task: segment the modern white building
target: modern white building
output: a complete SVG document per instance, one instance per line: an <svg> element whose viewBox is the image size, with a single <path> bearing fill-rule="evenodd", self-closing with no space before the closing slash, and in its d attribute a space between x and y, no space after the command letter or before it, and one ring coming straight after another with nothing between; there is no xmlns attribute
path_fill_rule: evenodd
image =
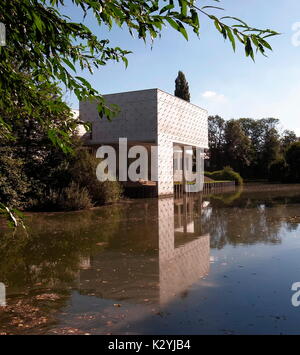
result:
<svg viewBox="0 0 300 355"><path fill-rule="evenodd" d="M163 91L159 89L144 90L105 95L105 99L108 103L117 105L120 110L118 115L110 121L106 119L99 119L96 102L85 101L80 103L80 119L91 123L92 131L86 134L86 144L97 147L101 145L117 145L120 138L127 138L128 146L137 145L144 145L150 153L152 146L157 146L157 165L150 161L149 166L155 166L157 179L157 192L158 196L167 195L172 195L174 191L174 179L182 169L180 162L182 154L177 150L186 146L208 149L208 111Z"/></svg>

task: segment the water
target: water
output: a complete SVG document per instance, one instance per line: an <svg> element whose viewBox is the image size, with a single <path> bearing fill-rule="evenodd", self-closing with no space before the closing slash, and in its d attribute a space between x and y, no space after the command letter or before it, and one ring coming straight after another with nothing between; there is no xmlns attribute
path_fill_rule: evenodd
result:
<svg viewBox="0 0 300 355"><path fill-rule="evenodd" d="M256 186L242 191L206 197L198 196L193 198L137 200L84 212L27 214L28 234L20 231L16 233L6 229L0 232L0 281L6 285L6 307L0 307L0 334L280 334L300 334L300 308L292 306L292 283L300 281L300 188L293 186Z"/></svg>

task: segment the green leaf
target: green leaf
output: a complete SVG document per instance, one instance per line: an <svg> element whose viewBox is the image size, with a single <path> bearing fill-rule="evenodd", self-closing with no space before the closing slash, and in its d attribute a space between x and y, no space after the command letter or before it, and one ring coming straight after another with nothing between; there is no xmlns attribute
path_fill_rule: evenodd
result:
<svg viewBox="0 0 300 355"><path fill-rule="evenodd" d="M176 30L179 31L179 26L177 22L171 18L166 18L167 22Z"/></svg>
<svg viewBox="0 0 300 355"><path fill-rule="evenodd" d="M197 11L193 9L191 9L191 13L192 21L193 25L197 27L198 29L200 26L199 19Z"/></svg>
<svg viewBox="0 0 300 355"><path fill-rule="evenodd" d="M85 86L91 89L92 89L91 84L85 79L81 77L77 76L75 78L82 82Z"/></svg>
<svg viewBox="0 0 300 355"><path fill-rule="evenodd" d="M173 3L169 3L171 4L165 6L161 9L159 13L160 15L167 11L172 9L174 8L174 4Z"/></svg>
<svg viewBox="0 0 300 355"><path fill-rule="evenodd" d="M76 69L74 65L66 58L62 58L62 61L66 64L75 72L76 72Z"/></svg>
<svg viewBox="0 0 300 355"><path fill-rule="evenodd" d="M185 0L180 0L179 3L180 3L181 11L181 15L184 17L188 16L187 15L187 1Z"/></svg>
<svg viewBox="0 0 300 355"><path fill-rule="evenodd" d="M272 47L271 46L268 42L261 38L257 38L258 41L266 48L272 51Z"/></svg>
<svg viewBox="0 0 300 355"><path fill-rule="evenodd" d="M202 9L206 9L210 8L214 9L223 10L224 12L225 9L220 7L212 6L204 6L200 8Z"/></svg>
<svg viewBox="0 0 300 355"><path fill-rule="evenodd" d="M245 37L245 50L247 58L249 55L253 60L254 62L254 54L250 38L246 36Z"/></svg>
<svg viewBox="0 0 300 355"><path fill-rule="evenodd" d="M236 49L236 44L234 36L231 29L227 26L225 28L229 39L232 45L234 52Z"/></svg>
<svg viewBox="0 0 300 355"><path fill-rule="evenodd" d="M125 64L126 69L128 66L128 59L126 57L122 57L122 60Z"/></svg>
<svg viewBox="0 0 300 355"><path fill-rule="evenodd" d="M40 32L44 32L43 31L44 26L42 21L40 17L33 12L34 23L36 27L37 27Z"/></svg>
<svg viewBox="0 0 300 355"><path fill-rule="evenodd" d="M184 37L188 42L188 35L186 30L184 26L182 25L180 25L179 28L180 33L184 36Z"/></svg>

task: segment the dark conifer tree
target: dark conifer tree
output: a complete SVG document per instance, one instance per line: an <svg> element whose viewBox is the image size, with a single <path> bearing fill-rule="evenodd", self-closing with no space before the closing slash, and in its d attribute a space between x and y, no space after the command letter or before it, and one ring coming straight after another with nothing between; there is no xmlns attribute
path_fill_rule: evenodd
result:
<svg viewBox="0 0 300 355"><path fill-rule="evenodd" d="M175 90L174 95L180 98L189 102L190 102L190 97L189 86L185 76L183 72L179 70L178 75L175 81Z"/></svg>

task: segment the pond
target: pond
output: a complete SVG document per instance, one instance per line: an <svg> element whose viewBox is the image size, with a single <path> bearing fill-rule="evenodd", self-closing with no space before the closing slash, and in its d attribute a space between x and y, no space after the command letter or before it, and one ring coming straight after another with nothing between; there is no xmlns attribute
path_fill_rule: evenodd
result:
<svg viewBox="0 0 300 355"><path fill-rule="evenodd" d="M129 201L88 211L64 213L31 213L26 215L27 233L0 228L0 282L5 285L6 297L6 307L0 307L0 334L281 334L300 334L300 308L292 304L292 285L300 280L300 186L286 186L263 185L248 187L233 192L206 196L199 195L176 198L154 199Z"/></svg>

